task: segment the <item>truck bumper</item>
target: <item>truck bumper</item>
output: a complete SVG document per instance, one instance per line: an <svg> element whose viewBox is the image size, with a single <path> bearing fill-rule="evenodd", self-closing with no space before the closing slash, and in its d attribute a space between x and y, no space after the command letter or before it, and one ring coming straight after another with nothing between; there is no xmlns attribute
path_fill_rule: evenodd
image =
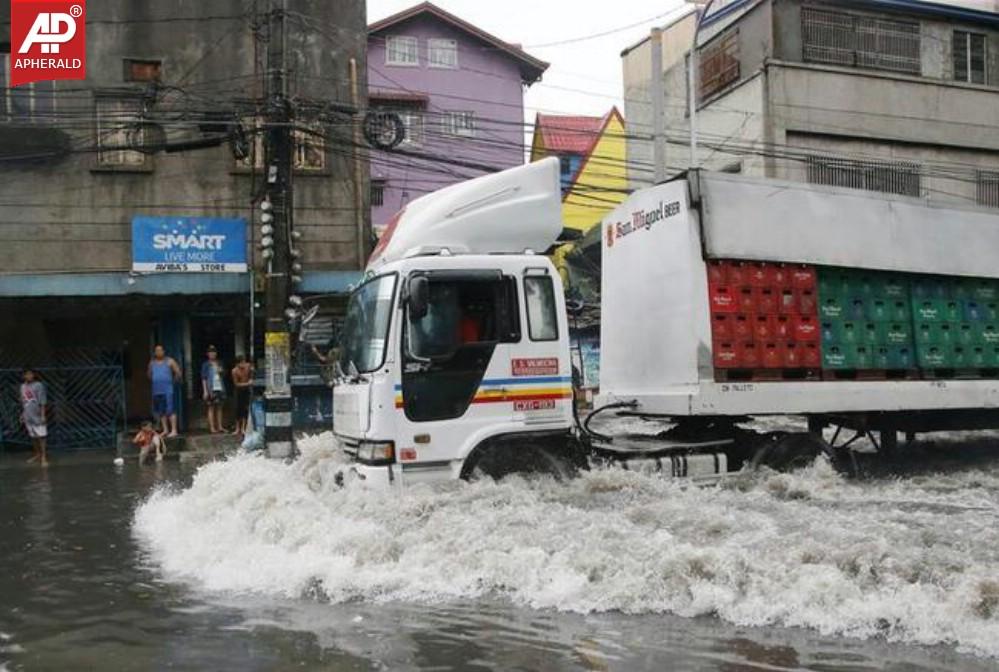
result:
<svg viewBox="0 0 999 672"><path fill-rule="evenodd" d="M397 480L396 475L393 471L394 466L372 466L356 463L344 468L344 483L357 482L367 489L385 489L394 485Z"/></svg>

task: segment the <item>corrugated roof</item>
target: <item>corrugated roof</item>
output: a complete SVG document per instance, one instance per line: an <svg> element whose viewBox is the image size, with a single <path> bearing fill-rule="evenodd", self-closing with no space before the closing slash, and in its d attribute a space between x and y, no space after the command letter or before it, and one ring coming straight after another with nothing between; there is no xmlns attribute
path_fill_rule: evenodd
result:
<svg viewBox="0 0 999 672"><path fill-rule="evenodd" d="M606 115L602 117L538 114L536 122L537 131L540 132L543 146L546 151L556 153L563 152L583 155L587 154L603 128Z"/></svg>

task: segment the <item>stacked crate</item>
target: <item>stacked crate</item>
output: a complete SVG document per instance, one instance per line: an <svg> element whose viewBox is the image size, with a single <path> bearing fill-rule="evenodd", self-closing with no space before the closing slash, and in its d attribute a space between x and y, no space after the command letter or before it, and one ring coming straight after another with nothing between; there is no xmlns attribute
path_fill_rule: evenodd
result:
<svg viewBox="0 0 999 672"><path fill-rule="evenodd" d="M912 277L912 313L917 355L919 366L928 377L943 377L960 373L964 375L992 375L988 370L999 368L999 284L992 280L951 278L937 276L917 275Z"/></svg>
<svg viewBox="0 0 999 672"><path fill-rule="evenodd" d="M905 275L820 266L818 270L818 292L823 370L832 378L868 377L909 377L916 368L916 354L912 324L909 282Z"/></svg>
<svg viewBox="0 0 999 672"><path fill-rule="evenodd" d="M816 291L816 272L813 266L757 262L713 260L708 262L708 279L711 314L714 363L719 379L804 379L821 367Z"/></svg>

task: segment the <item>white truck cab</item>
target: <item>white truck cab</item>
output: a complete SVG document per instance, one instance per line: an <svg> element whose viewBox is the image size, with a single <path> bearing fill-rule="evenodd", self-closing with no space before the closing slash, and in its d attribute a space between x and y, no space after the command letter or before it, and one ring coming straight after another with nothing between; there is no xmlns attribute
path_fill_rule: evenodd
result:
<svg viewBox="0 0 999 672"><path fill-rule="evenodd" d="M540 470L559 471L573 446L572 371L564 296L559 274L544 253L562 232L558 161L551 159L456 185L414 201L394 218L370 259L363 282L351 293L344 326L334 398L334 431L342 447L355 458L350 474L373 486L457 479L478 469L495 476L515 469L528 459Z"/></svg>

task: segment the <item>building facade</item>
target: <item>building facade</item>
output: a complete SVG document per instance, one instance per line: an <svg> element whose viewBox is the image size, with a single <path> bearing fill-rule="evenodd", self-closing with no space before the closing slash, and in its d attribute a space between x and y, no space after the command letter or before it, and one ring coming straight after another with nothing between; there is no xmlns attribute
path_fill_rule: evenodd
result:
<svg viewBox="0 0 999 672"><path fill-rule="evenodd" d="M393 112L402 120L406 135L396 150L371 152L372 222L376 229L383 227L392 216L412 200L424 194L469 178L524 163L524 89L540 79L549 64L429 3L423 3L372 24L368 32L368 76L371 108Z"/></svg>
<svg viewBox="0 0 999 672"><path fill-rule="evenodd" d="M6 80L10 45L9 6L0 6L0 311L0 369L57 361L59 350L90 349L112 354L123 372L128 415L136 419L150 415L150 393L145 371L153 343L161 342L182 367L185 381L177 397L184 415L200 416L198 370L208 344L215 344L228 364L237 353L263 352L253 332L251 289L262 287L257 205L265 194L262 129L268 1L226 0L197 4L175 0L153 4L106 0L87 6L87 80L43 82L11 88ZM353 110L366 106L365 9L363 1L289 0L286 18L288 93L295 101L294 227L302 236L303 292L343 292L358 275L368 249L367 173L360 150L352 146ZM133 272L132 220L137 216L184 219L196 216L245 220L249 273Z"/></svg>
<svg viewBox="0 0 999 672"><path fill-rule="evenodd" d="M875 190L974 206L999 207L999 14L948 4L902 0L732 0L714 3L702 21L698 37L697 110L698 163L709 169ZM662 29L663 138L670 175L689 165L689 127L686 53L693 42L697 13L691 12ZM654 131L649 40L623 53L629 132L639 137L629 143L629 157L650 164Z"/></svg>

